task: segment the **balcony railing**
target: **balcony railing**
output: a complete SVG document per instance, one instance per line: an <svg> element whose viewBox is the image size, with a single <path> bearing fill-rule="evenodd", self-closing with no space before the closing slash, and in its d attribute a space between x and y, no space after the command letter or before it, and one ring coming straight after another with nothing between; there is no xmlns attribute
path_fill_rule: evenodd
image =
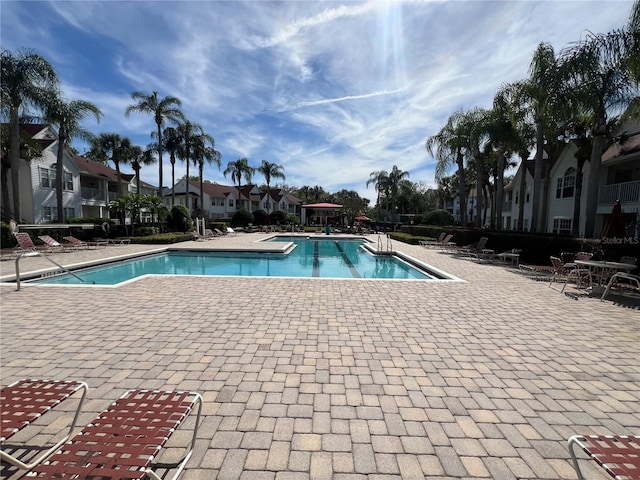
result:
<svg viewBox="0 0 640 480"><path fill-rule="evenodd" d="M105 197L105 191L103 190L86 187L82 187L81 190L82 199L85 200L104 201Z"/></svg>
<svg viewBox="0 0 640 480"><path fill-rule="evenodd" d="M618 199L623 203L640 203L640 181L633 181L631 182L627 182L609 185L600 187L598 203L606 205L613 205Z"/></svg>

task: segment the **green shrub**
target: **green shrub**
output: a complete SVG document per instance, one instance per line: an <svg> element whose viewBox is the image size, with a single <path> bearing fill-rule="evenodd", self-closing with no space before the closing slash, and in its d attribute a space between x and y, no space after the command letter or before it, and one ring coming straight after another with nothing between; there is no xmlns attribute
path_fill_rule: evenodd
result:
<svg viewBox="0 0 640 480"><path fill-rule="evenodd" d="M294 214L287 214L286 219L287 224L291 224L298 225L300 224L300 217Z"/></svg>
<svg viewBox="0 0 640 480"><path fill-rule="evenodd" d="M265 210L261 209L257 209L252 212L254 218L253 223L256 225L266 225L267 223L267 213Z"/></svg>
<svg viewBox="0 0 640 480"><path fill-rule="evenodd" d="M422 223L429 225L449 226L454 224L454 219L452 215L448 212L444 210L435 210L427 213L424 217Z"/></svg>
<svg viewBox="0 0 640 480"><path fill-rule="evenodd" d="M17 241L13 235L10 230L9 224L4 222L0 222L0 247L4 249L8 248L12 248L17 246Z"/></svg>
<svg viewBox="0 0 640 480"><path fill-rule="evenodd" d="M134 229L134 236L138 236L142 237L147 236L156 235L160 233L159 228L150 226L141 226L143 227L138 227Z"/></svg>
<svg viewBox="0 0 640 480"><path fill-rule="evenodd" d="M245 209L241 209L234 214L231 220L232 227L246 227L254 222L254 217L252 213Z"/></svg>
<svg viewBox="0 0 640 480"><path fill-rule="evenodd" d="M167 222L168 227L170 231L175 232L187 232L191 230L193 226L193 222L190 214L187 208L183 205L175 205L171 210L168 217Z"/></svg>
<svg viewBox="0 0 640 480"><path fill-rule="evenodd" d="M169 244L187 241L192 240L193 236L189 233L173 232L165 233L134 238L131 242L138 244Z"/></svg>
<svg viewBox="0 0 640 480"><path fill-rule="evenodd" d="M277 211L271 212L269 216L270 218L270 223L273 225L282 225L286 224L287 214L283 211L279 210Z"/></svg>

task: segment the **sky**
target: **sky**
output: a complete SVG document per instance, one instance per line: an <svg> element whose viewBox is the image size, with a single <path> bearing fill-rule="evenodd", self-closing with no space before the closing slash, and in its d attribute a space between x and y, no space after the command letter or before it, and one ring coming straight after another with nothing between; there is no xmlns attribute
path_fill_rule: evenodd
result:
<svg viewBox="0 0 640 480"><path fill-rule="evenodd" d="M344 189L354 190L375 205L376 191L366 184L372 172L397 168L409 172L409 180L434 186L435 161L425 150L425 140L439 131L452 113L477 107L490 108L494 96L502 84L527 78L531 56L540 42L550 43L557 53L589 32L603 33L626 26L633 0L565 1L495 1L475 0L334 2L330 1L57 1L1 0L0 5L0 41L2 48L15 52L30 48L48 60L58 72L64 97L69 100L87 100L99 107L104 115L99 123L89 116L82 124L93 133L116 132L144 148L151 141L150 132L156 129L152 116L135 113L124 116L134 91L179 97L185 116L215 138L215 148L222 153L222 167L206 166L204 179L232 185L233 181L222 174L228 162L247 157L251 166L258 167L263 159L283 166L288 187L320 186L331 193ZM158 165L142 168L141 180L158 185ZM171 167L166 153L163 157L163 184L170 185ZM185 163L176 163L176 179L186 174ZM74 146L83 154L87 145L75 140ZM257 172L252 183L263 184L265 179ZM133 172L125 165L122 172Z"/></svg>

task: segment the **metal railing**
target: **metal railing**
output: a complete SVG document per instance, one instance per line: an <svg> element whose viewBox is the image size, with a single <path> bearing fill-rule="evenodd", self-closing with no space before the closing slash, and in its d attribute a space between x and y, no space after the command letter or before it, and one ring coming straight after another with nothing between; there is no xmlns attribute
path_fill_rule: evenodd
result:
<svg viewBox="0 0 640 480"><path fill-rule="evenodd" d="M600 204L611 205L615 204L618 199L623 203L640 203L640 181L630 181L632 182L617 183L600 187L598 202Z"/></svg>
<svg viewBox="0 0 640 480"><path fill-rule="evenodd" d="M41 252L32 251L18 254L15 260L16 291L19 291L21 286L21 281L20 277L19 264L20 259L24 257L32 257L39 256L45 258L51 262L55 265L60 269L69 274L73 276L79 280L83 283L88 283L67 268L61 265L49 257L48 257ZM93 281L92 284L96 284Z"/></svg>

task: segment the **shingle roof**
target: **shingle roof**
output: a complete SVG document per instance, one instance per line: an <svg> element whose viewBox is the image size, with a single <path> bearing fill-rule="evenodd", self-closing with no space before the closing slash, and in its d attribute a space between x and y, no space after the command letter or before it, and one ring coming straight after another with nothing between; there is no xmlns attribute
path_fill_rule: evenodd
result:
<svg viewBox="0 0 640 480"><path fill-rule="evenodd" d="M81 173L96 176L106 177L108 180L117 181L117 173L115 169L96 161L80 156L76 156L74 159ZM121 179L124 181L129 181L134 176L121 173Z"/></svg>

